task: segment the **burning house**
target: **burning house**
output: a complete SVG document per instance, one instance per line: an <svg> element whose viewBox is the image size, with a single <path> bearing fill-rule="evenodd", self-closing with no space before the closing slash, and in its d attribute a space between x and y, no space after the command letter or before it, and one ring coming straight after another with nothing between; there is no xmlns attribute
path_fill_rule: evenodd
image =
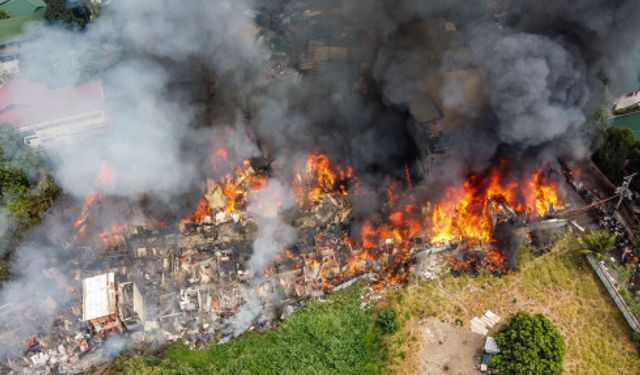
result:
<svg viewBox="0 0 640 375"><path fill-rule="evenodd" d="M108 342L118 334L131 345L162 345L179 339L194 347L227 340L252 327L269 328L296 308L360 278L367 281L374 292L419 274L432 279L446 266L455 274L488 270L499 276L511 270L517 241L532 240L537 247L547 248L566 222L557 217L570 206L559 161L584 158L587 153L581 127L588 112L594 66L608 71L600 59L608 54L584 45L600 32L584 34L574 24L601 25L573 18L583 13L548 4L553 16L529 2L513 8L500 1L474 4L374 1L349 5L315 1L266 4L259 9L260 43L255 41L254 10L242 1L164 1L154 8L140 0L127 0L105 13L111 22L97 23L79 35L62 31L42 36L42 49L34 48L32 61L48 61L37 52L53 45L69 53L84 37L100 56L68 53L73 68L103 69L98 81L55 89L19 79L0 87L0 122L15 125L29 146L51 155L59 181L69 197L45 221L45 228L20 250L30 255L17 258L28 272L8 285L0 309L25 324L2 325L1 334L27 346L5 345L3 371L81 372L107 357ZM94 137L108 128L102 84L114 97L108 120L113 137ZM47 282L56 287L34 298L21 298ZM67 278L54 283L52 268ZM569 38L559 38L567 29L576 30Z"/></svg>
<svg viewBox="0 0 640 375"><path fill-rule="evenodd" d="M90 322L95 334L102 335L121 330L118 316L116 313L116 286L113 273L108 273L84 279L82 283L82 288L83 292L82 297L82 320Z"/></svg>

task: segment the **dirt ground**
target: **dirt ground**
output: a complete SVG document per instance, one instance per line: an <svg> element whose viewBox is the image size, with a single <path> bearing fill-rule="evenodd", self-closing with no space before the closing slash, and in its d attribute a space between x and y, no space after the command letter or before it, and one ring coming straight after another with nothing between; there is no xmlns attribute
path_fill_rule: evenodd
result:
<svg viewBox="0 0 640 375"><path fill-rule="evenodd" d="M458 324L462 323L460 330L471 335L469 323L472 318L490 310L502 317L502 323L510 315L518 311L544 314L558 327L564 339L567 349L564 360L564 375L637 375L640 368L640 355L631 341L629 327L576 247L577 242L575 237L567 235L556 246L552 252L540 257L532 257L527 251L520 254L520 270L500 278L487 275L454 277L447 274L432 282L415 281L406 286L390 290L383 302L393 307L404 320L404 327L390 341L395 360L390 367L390 373L401 374L432 374L422 368L427 360L435 364L443 364L447 357L452 360L473 357L466 354L471 341L467 341L467 345L458 345L457 352L440 351L439 345L426 345L421 322L433 317L457 329ZM435 374L446 374L455 373L451 371L431 372ZM467 374L474 374L472 367Z"/></svg>
<svg viewBox="0 0 640 375"><path fill-rule="evenodd" d="M470 331L468 327L460 327L442 322L435 317L431 317L414 323L421 334L422 344L419 357L422 361L420 374L437 375L443 374L450 375L460 375L481 374L476 367L484 342L484 337Z"/></svg>

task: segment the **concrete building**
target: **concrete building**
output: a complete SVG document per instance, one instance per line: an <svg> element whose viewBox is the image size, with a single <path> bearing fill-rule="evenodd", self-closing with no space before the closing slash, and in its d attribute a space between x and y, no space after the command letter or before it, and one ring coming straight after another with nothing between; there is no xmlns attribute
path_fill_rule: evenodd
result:
<svg viewBox="0 0 640 375"><path fill-rule="evenodd" d="M117 331L121 331L121 325L117 315L116 304L116 287L114 273L106 273L84 279L82 283L83 291L82 314L82 320L90 322L95 334L104 335Z"/></svg>
<svg viewBox="0 0 640 375"><path fill-rule="evenodd" d="M636 91L628 94L619 98L614 102L613 113L616 115L621 115L626 114L631 112L640 111L640 91Z"/></svg>
<svg viewBox="0 0 640 375"><path fill-rule="evenodd" d="M20 79L14 79L0 87L0 124L9 124L15 127L24 137L25 143L36 150L48 149L61 146L66 143L80 140L106 130L107 126L107 121L104 109L104 96L101 83L97 81L88 82L77 86L52 89L41 83L37 83Z"/></svg>

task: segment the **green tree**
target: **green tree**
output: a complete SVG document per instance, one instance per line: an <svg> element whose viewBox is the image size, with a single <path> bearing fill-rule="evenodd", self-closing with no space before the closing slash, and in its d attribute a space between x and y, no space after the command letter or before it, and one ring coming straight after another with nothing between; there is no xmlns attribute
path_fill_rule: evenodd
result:
<svg viewBox="0 0 640 375"><path fill-rule="evenodd" d="M11 15L7 12L3 10L0 10L0 20L2 20L11 18Z"/></svg>
<svg viewBox="0 0 640 375"><path fill-rule="evenodd" d="M549 319L540 314L532 315L526 312L518 312L510 317L507 322L494 336L501 352L492 358L492 364L501 375L553 375L562 373L563 358L566 350L563 338L558 330Z"/></svg>
<svg viewBox="0 0 640 375"><path fill-rule="evenodd" d="M599 258L607 256L614 248L616 244L616 236L608 231L606 230L600 230L591 233L583 237L584 245L583 253L594 255Z"/></svg>
<svg viewBox="0 0 640 375"><path fill-rule="evenodd" d="M61 190L47 171L48 167L47 163L35 154L25 145L21 136L10 126L0 126L0 279L8 277L10 255L24 234L34 225L40 222L43 213L49 210L56 198L61 194Z"/></svg>
<svg viewBox="0 0 640 375"><path fill-rule="evenodd" d="M45 19L51 23L58 24L63 24L72 28L84 29L90 20L90 11L84 0L78 0L72 4L67 0L46 0L47 6L45 13Z"/></svg>
<svg viewBox="0 0 640 375"><path fill-rule="evenodd" d="M594 161L603 172L615 183L621 183L624 176L640 170L640 142L631 130L610 125L606 125L596 129L592 135L594 148L592 157ZM640 188L640 181L635 180L632 185L634 189Z"/></svg>

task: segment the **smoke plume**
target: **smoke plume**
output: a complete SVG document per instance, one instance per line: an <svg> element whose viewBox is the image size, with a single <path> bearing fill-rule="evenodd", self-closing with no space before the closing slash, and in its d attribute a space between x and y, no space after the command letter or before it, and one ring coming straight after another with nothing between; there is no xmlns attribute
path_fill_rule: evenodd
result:
<svg viewBox="0 0 640 375"><path fill-rule="evenodd" d="M225 165L212 171L211 152L219 145L229 148L237 160L264 155L270 162L272 176L263 190L250 196L248 212L258 227L250 264L259 274L297 235L281 213L294 205L288 182L308 152L323 151L339 164L353 166L363 193L352 200L355 218L378 218L386 189L395 182L402 184L408 174L415 178L416 192L429 198L441 192L443 186L462 179L470 171L485 169L502 149L509 148L511 157L531 162L585 156L588 142L581 125L602 101L605 85L612 96L637 87L640 44L638 18L640 9L634 0L523 1L317 0L306 2L272 0L226 1L121 0L105 5L104 14L81 33L50 27L37 28L37 37L23 48L21 75L54 87L72 86L90 79L102 81L110 126L106 134L46 152L54 164L56 179L71 198L80 201L96 190L96 176L105 161L116 171L117 179L107 192L134 206L146 198L156 202L169 217L181 217L193 207L193 199L206 177L226 174ZM39 329L49 329L56 312L73 299L63 282L78 265L64 248L75 218L61 207L16 251L15 279L5 284L0 293L0 306L54 300L55 308L41 310L44 317L17 317L10 321L19 334L0 343L0 355L12 351ZM251 289L234 333L247 329L263 308ZM81 256L96 269L105 261L100 253L88 251ZM12 226L10 218L0 211L0 235ZM437 163L432 163L434 134L442 144ZM52 285L48 268L58 268L63 280ZM109 349L113 355L127 345L115 339ZM316 47L335 47L323 57Z"/></svg>

